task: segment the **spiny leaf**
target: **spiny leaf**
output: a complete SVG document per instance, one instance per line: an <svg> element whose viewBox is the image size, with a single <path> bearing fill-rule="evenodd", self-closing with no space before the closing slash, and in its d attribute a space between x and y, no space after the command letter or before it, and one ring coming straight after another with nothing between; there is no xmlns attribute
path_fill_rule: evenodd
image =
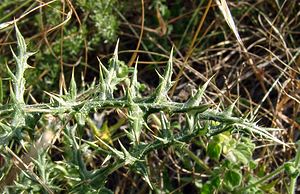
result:
<svg viewBox="0 0 300 194"><path fill-rule="evenodd" d="M116 44L113 56L113 58L111 66L111 72L113 69L116 73L118 70L118 51L119 43L119 39L118 39Z"/></svg>
<svg viewBox="0 0 300 194"><path fill-rule="evenodd" d="M109 148L109 149L114 155L123 160L125 159L124 156L124 154L120 151L114 148L109 145L104 141L98 137L96 136L95 136L97 139L99 141L108 148Z"/></svg>
<svg viewBox="0 0 300 194"><path fill-rule="evenodd" d="M14 75L10 69L6 63L6 65L7 71L13 82L17 82L15 81L17 80L15 75Z"/></svg>
<svg viewBox="0 0 300 194"><path fill-rule="evenodd" d="M0 142L2 146L7 145L12 138L13 138L14 134L14 132L12 131L1 131L0 136ZM2 127L1 125L0 128Z"/></svg>
<svg viewBox="0 0 300 194"><path fill-rule="evenodd" d="M87 114L83 112L79 111L75 113L75 118L79 126L84 126L85 124L85 122L87 118Z"/></svg>
<svg viewBox="0 0 300 194"><path fill-rule="evenodd" d="M107 155L103 161L101 165L102 166L103 166L113 157L111 155Z"/></svg>
<svg viewBox="0 0 300 194"><path fill-rule="evenodd" d="M190 134L194 131L195 127L194 124L195 126L195 119L194 117L196 116L192 115L186 114L186 123L187 127L184 127L183 130L186 130L182 132Z"/></svg>
<svg viewBox="0 0 300 194"><path fill-rule="evenodd" d="M173 138L173 134L171 130L170 123L167 118L164 112L162 111L160 111L160 116L161 126L162 136L169 139Z"/></svg>
<svg viewBox="0 0 300 194"><path fill-rule="evenodd" d="M18 52L18 57L16 56L14 52L12 52L15 59L17 59L18 63L17 61L18 68L22 68L24 70L30 67L27 63L27 59L34 54L36 53L34 52L27 52L27 46L24 38L20 32L15 22L16 38L17 38Z"/></svg>
<svg viewBox="0 0 300 194"><path fill-rule="evenodd" d="M118 59L118 47L119 41L118 41L115 49L113 58L110 61L109 69L107 74L105 77L105 83L104 81L105 87L105 92L106 98L108 98L112 99L113 97L113 93L116 88L117 83L118 84L126 78L126 76L124 76L118 77L118 71L121 75L122 73L119 72L119 65L120 61Z"/></svg>
<svg viewBox="0 0 300 194"><path fill-rule="evenodd" d="M133 133L134 139L135 144L138 144L140 140L140 136L144 122L144 117L143 119L144 113L140 107L136 104L133 102L131 102L128 112L129 123L131 130L132 135Z"/></svg>
<svg viewBox="0 0 300 194"><path fill-rule="evenodd" d="M105 78L107 77L108 73L108 71L102 63L99 58L97 58L99 62L99 87L100 91L99 92L100 98L101 100L105 100L106 98L106 94L107 92Z"/></svg>
<svg viewBox="0 0 300 194"><path fill-rule="evenodd" d="M134 103L133 100L132 96L131 91L129 88L126 92L126 96L129 103Z"/></svg>
<svg viewBox="0 0 300 194"><path fill-rule="evenodd" d="M109 165L105 167L98 169L92 172L89 177L90 179L88 181L91 186L95 188L100 188L104 186L104 185L107 180L107 176L113 172L114 172L114 170L118 168L119 163L116 163ZM106 192L102 192L102 190L98 192L95 193L102 193L104 194ZM82 190L81 190L77 193L82 193ZM91 193L93 192L89 192L87 193ZM83 184L86 185L88 184Z"/></svg>
<svg viewBox="0 0 300 194"><path fill-rule="evenodd" d="M134 157L130 154L119 140L118 141L124 155L125 165L133 165L138 159Z"/></svg>
<svg viewBox="0 0 300 194"><path fill-rule="evenodd" d="M136 162L133 168L134 170L135 171L143 176L143 178L147 183L152 190L153 188L152 184L151 182L147 171L147 167L145 163L141 162Z"/></svg>
<svg viewBox="0 0 300 194"><path fill-rule="evenodd" d="M75 100L77 95L77 88L75 79L74 74L74 67L72 71L72 76L71 78L69 91L71 100Z"/></svg>
<svg viewBox="0 0 300 194"><path fill-rule="evenodd" d="M211 78L207 80L207 81L203 86L198 89L197 93L186 102L184 106L187 107L192 107L200 105L200 103L207 87L210 82L212 78L211 76Z"/></svg>
<svg viewBox="0 0 300 194"><path fill-rule="evenodd" d="M238 123L233 123L233 125L246 129L253 133L258 134L265 138L273 141L278 143L279 144L284 145L288 147L290 146L288 145L274 136L270 133L264 128L259 127L254 124L246 122L240 122Z"/></svg>
<svg viewBox="0 0 300 194"><path fill-rule="evenodd" d="M237 98L225 111L224 113L230 116L232 116L233 111L236 104L238 100Z"/></svg>
<svg viewBox="0 0 300 194"><path fill-rule="evenodd" d="M15 27L17 40L18 48L18 57L11 48L12 53L17 65L16 66L16 72L14 76L12 76L12 72L11 72L8 67L8 72L13 80L15 99L19 104L24 104L25 81L24 74L25 70L30 67L27 63L27 59L32 55L35 53L30 53L26 51L26 43L17 26L15 22Z"/></svg>
<svg viewBox="0 0 300 194"><path fill-rule="evenodd" d="M169 139L166 137L161 138L161 137L156 136L152 134L153 137L164 144L166 144L170 143L170 139Z"/></svg>
<svg viewBox="0 0 300 194"><path fill-rule="evenodd" d="M0 129L2 129L1 132L2 133L3 131L7 132L11 132L12 130L13 129L9 126L1 122L0 123Z"/></svg>
<svg viewBox="0 0 300 194"><path fill-rule="evenodd" d="M17 104L16 96L13 89L11 83L9 87L10 89L10 95L12 102L16 102Z"/></svg>
<svg viewBox="0 0 300 194"><path fill-rule="evenodd" d="M169 62L168 60L166 71L165 69L165 71L164 76L161 76L158 72L158 74L160 78L160 82L158 87L155 92L156 97L154 101L155 103L168 101L168 94L167 94L170 88L172 87L173 83L171 79L172 78L173 68L173 47L170 54Z"/></svg>
<svg viewBox="0 0 300 194"><path fill-rule="evenodd" d="M24 126L25 126L26 122L25 121L25 113L19 104L15 104L14 109L14 115L13 120L11 124L14 128L18 128Z"/></svg>
<svg viewBox="0 0 300 194"><path fill-rule="evenodd" d="M115 78L116 80L118 68L118 48L119 42L118 40L114 51L113 58L110 60L110 64L109 68L108 73L105 79L107 88L108 89L110 90L113 89L114 85L111 84L114 84L113 81ZM107 92L111 92L113 91L109 91Z"/></svg>
<svg viewBox="0 0 300 194"><path fill-rule="evenodd" d="M25 55L26 53L27 48L25 40L21 34L15 22L15 28L16 32L17 42L19 49L19 55Z"/></svg>
<svg viewBox="0 0 300 194"><path fill-rule="evenodd" d="M101 82L103 80L104 82L104 78L107 77L107 76L109 72L98 57L97 57L99 64L99 72L100 78L102 78Z"/></svg>
<svg viewBox="0 0 300 194"><path fill-rule="evenodd" d="M137 90L138 86L137 77L137 69L138 59L140 58L137 58L134 70L131 81L130 88L131 97L134 99L137 97Z"/></svg>
<svg viewBox="0 0 300 194"><path fill-rule="evenodd" d="M53 99L56 100L59 104L63 105L67 105L67 102L65 100L54 94L52 94L46 91L43 91Z"/></svg>

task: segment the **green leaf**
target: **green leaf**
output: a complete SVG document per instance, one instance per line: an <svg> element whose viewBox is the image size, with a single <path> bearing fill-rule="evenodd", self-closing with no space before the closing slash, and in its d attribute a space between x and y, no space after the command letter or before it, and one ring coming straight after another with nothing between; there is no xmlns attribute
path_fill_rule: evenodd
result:
<svg viewBox="0 0 300 194"><path fill-rule="evenodd" d="M273 141L282 145L284 145L289 146L286 143L280 140L269 132L269 130L275 131L273 130L279 130L277 129L271 128L271 129L260 127L255 124L257 123L249 122L248 122L244 120L240 119L236 119L236 120L233 125L239 128L241 128L245 131L246 130L250 131L251 133L255 133L259 135L260 135L265 138ZM231 117L229 115L227 119Z"/></svg>
<svg viewBox="0 0 300 194"><path fill-rule="evenodd" d="M25 55L26 53L27 48L25 40L19 30L15 22L15 28L16 32L17 42L19 50L19 55Z"/></svg>
<svg viewBox="0 0 300 194"><path fill-rule="evenodd" d="M241 185L242 178L242 174L237 170L232 170L234 169L226 171L226 173L225 173L223 182L225 187L226 187L231 191L235 188Z"/></svg>
<svg viewBox="0 0 300 194"><path fill-rule="evenodd" d="M97 58L99 63L99 87L98 85L99 89L99 96L100 100L105 100L106 98L107 89L106 88L106 82L105 78L107 77L108 73L108 71L102 63L99 58Z"/></svg>
<svg viewBox="0 0 300 194"><path fill-rule="evenodd" d="M183 134L191 134L195 129L196 128L195 123L195 115L193 114L187 114L185 115L186 121L186 127L183 127Z"/></svg>
<svg viewBox="0 0 300 194"><path fill-rule="evenodd" d="M144 181L147 182L147 183L152 190L153 190L153 187L149 177L146 164L142 162L136 162L132 167L132 169L138 173L143 176Z"/></svg>
<svg viewBox="0 0 300 194"><path fill-rule="evenodd" d="M77 96L77 88L75 79L74 74L74 67L72 71L72 76L71 78L69 91L71 100L75 101Z"/></svg>
<svg viewBox="0 0 300 194"><path fill-rule="evenodd" d="M111 151L111 155L113 155L117 157L122 160L126 160L125 159L124 153L114 148L109 145L104 141L96 136L97 139Z"/></svg>
<svg viewBox="0 0 300 194"><path fill-rule="evenodd" d="M68 103L62 98L57 94L52 94L45 91L44 92L52 98L50 99L57 101L60 105L67 106Z"/></svg>
<svg viewBox="0 0 300 194"><path fill-rule="evenodd" d="M98 170L93 171L93 173L91 173L88 180L86 181L89 181L89 185L94 188L96 189L103 188L104 185L107 180L107 176L112 172L113 172L115 168L119 165L118 163L114 163L114 164L109 165L105 167L97 169Z"/></svg>
<svg viewBox="0 0 300 194"><path fill-rule="evenodd" d="M256 169L258 165L258 162L254 160L250 160L249 164L249 168L252 170Z"/></svg>
<svg viewBox="0 0 300 194"><path fill-rule="evenodd" d="M12 127L17 128L24 126L25 126L25 113L22 108L20 104L18 104L18 103L14 105L14 113L13 120L11 124Z"/></svg>
<svg viewBox="0 0 300 194"><path fill-rule="evenodd" d="M220 176L217 175L217 176L212 177L211 184L213 187L213 188L218 189L221 185L221 180Z"/></svg>
<svg viewBox="0 0 300 194"><path fill-rule="evenodd" d="M120 78L127 78L128 76L129 71L129 67L122 61L118 61L117 77Z"/></svg>
<svg viewBox="0 0 300 194"><path fill-rule="evenodd" d="M75 118L79 126L84 126L85 124L85 120L86 122L87 115L81 112L76 112L75 114Z"/></svg>
<svg viewBox="0 0 300 194"><path fill-rule="evenodd" d="M225 111L224 113L227 115L231 116L233 112L236 102L237 104L238 99L236 99Z"/></svg>
<svg viewBox="0 0 300 194"><path fill-rule="evenodd" d="M131 81L129 91L131 95L131 98L134 99L137 97L138 84L137 77L137 69L138 59L140 58L137 58L134 70Z"/></svg>
<svg viewBox="0 0 300 194"><path fill-rule="evenodd" d="M105 92L106 98L113 98L113 93L115 89L115 87L121 80L121 79L117 77L117 73L119 68L118 62L119 64L118 57L118 49L119 41L118 41L115 48L114 52L113 57L109 62L109 68L108 72L105 76L105 80L103 84L105 84L105 90L102 92Z"/></svg>
<svg viewBox="0 0 300 194"><path fill-rule="evenodd" d="M247 158L248 152L247 155L243 155L245 154L239 150L235 149L232 150L233 157L231 157L232 162L238 162L236 163L240 162L244 164L248 164L249 160L248 156Z"/></svg>
<svg viewBox="0 0 300 194"><path fill-rule="evenodd" d="M213 193L213 190L212 185L208 184L204 184L202 188L201 187L201 192L199 193L204 194L209 194Z"/></svg>
<svg viewBox="0 0 300 194"><path fill-rule="evenodd" d="M226 151L225 156L230 160L233 162L240 162L244 164L244 165L248 165L249 163L252 159L252 154L254 150L255 146L251 141L246 138L244 138L240 141L238 141L234 139L231 139L229 142L225 143Z"/></svg>
<svg viewBox="0 0 300 194"><path fill-rule="evenodd" d="M100 97L101 100L112 99L113 99L113 94L116 89L116 85L118 84L127 78L127 75L129 71L127 66L121 61L118 60L118 50L119 40L116 45L115 50L113 56L113 58L109 60L109 67L107 71L106 69L99 59L100 77L100 83L99 87ZM126 76L123 75L126 74Z"/></svg>
<svg viewBox="0 0 300 194"><path fill-rule="evenodd" d="M118 63L118 51L119 43L119 39L118 39L116 44L112 60L112 64L111 62L110 66L111 64L110 68L110 72L113 71L115 71L116 74L118 71L119 66Z"/></svg>
<svg viewBox="0 0 300 194"><path fill-rule="evenodd" d="M0 122L0 144L2 145L6 145L6 143L8 143L13 136L14 134L14 132L13 132L11 127L7 125Z"/></svg>
<svg viewBox="0 0 300 194"><path fill-rule="evenodd" d="M215 141L210 141L207 148L207 153L210 158L216 161L218 161L221 155L222 150L222 146L221 143L219 143Z"/></svg>
<svg viewBox="0 0 300 194"><path fill-rule="evenodd" d="M20 103L24 103L24 99L23 98L25 90L25 82L24 73L26 69L30 67L27 63L28 58L34 54L35 53L27 52L26 49L26 44L25 40L19 30L15 22L15 27L17 40L18 48L18 56L16 56L16 55L12 49L11 48L12 53L17 65L15 76L11 76L13 79L14 83L14 91L16 99L16 101ZM10 75L11 74L12 73L8 71Z"/></svg>
<svg viewBox="0 0 300 194"><path fill-rule="evenodd" d="M198 89L197 93L188 100L184 105L184 107L188 108L191 107L199 106L206 89L208 85L213 77L211 77L211 78L207 80L207 81L203 86Z"/></svg>
<svg viewBox="0 0 300 194"><path fill-rule="evenodd" d="M12 72L6 63L6 67L7 71L13 82L16 82L17 78L16 77ZM13 52L13 51L12 50L12 52Z"/></svg>
<svg viewBox="0 0 300 194"><path fill-rule="evenodd" d="M162 138L170 140L171 139L173 139L173 133L170 126L170 120L169 122L164 112L162 111L160 111L160 118L161 126Z"/></svg>
<svg viewBox="0 0 300 194"><path fill-rule="evenodd" d="M171 80L173 71L173 47L170 54L169 62L168 60L166 71L165 69L165 71L164 76L162 76L158 73L159 78L160 76L160 82L155 92L156 97L153 103L164 102L168 101L168 92L171 87L172 87L173 83Z"/></svg>
<svg viewBox="0 0 300 194"><path fill-rule="evenodd" d="M131 130L131 135L128 137L134 137L133 141L134 141L135 144L138 144L140 140L140 135L142 131L143 124L145 123L144 120L144 112L138 105L133 102L132 101L129 107L128 114L130 130Z"/></svg>
<svg viewBox="0 0 300 194"><path fill-rule="evenodd" d="M297 177L299 174L299 169L296 168L293 162L286 162L284 165L285 172L287 173L289 177Z"/></svg>
<svg viewBox="0 0 300 194"><path fill-rule="evenodd" d="M137 160L137 158L133 157L126 149L120 141L118 140L120 146L124 155L124 156L125 165L133 165Z"/></svg>

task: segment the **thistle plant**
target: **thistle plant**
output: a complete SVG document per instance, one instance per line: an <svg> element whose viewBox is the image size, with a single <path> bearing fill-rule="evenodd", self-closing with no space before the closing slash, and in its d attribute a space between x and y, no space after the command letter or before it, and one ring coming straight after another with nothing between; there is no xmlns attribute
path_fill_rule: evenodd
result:
<svg viewBox="0 0 300 194"><path fill-rule="evenodd" d="M5 131L4 136L10 136L14 134L19 134L19 130L26 125L25 120L25 114L26 114L23 109L24 109L25 104L24 102L25 84L26 81L24 77L24 73L26 69L30 68L30 67L27 63L27 59L35 53L26 52L26 45L25 41L20 32L17 26L15 25L16 34L18 46L18 54L16 55L12 48L11 50L16 64L16 72L14 75L8 66L7 67L8 72L13 84L13 91L11 88L11 96L13 115L10 127L8 127L3 124L2 123L3 128Z"/></svg>
<svg viewBox="0 0 300 194"><path fill-rule="evenodd" d="M168 96L168 92L172 85L173 60L172 51L163 76L159 74L160 82L157 88L152 95L145 97L139 95L140 84L137 78L137 63L134 69L129 69L118 60L118 43L114 52L114 55L107 68L99 60L99 83L92 85L87 89L79 92L75 80L73 71L69 91L62 95L47 92L51 99L49 103L26 104L24 100L25 90L24 71L30 67L27 63L28 57L34 54L26 51L26 43L16 25L15 27L18 46L18 55L13 53L16 63L16 73L8 72L14 87L11 91L11 102L0 107L1 151L15 159L18 155L11 155L11 142L20 142L24 150L33 145L37 134L37 126L40 125L44 127L43 131L50 130L60 138L65 150L63 159L57 162L53 162L48 153L52 145L48 143L36 148L39 155L32 155L29 161L21 166L6 161L7 168L2 173L0 186L7 191L15 190L20 191L57 193L64 190L73 193L92 193L97 192L112 193L105 185L109 176L122 168L129 169L129 171L142 177L152 190L159 192L157 184L153 183L149 169L148 156L155 151L171 147L185 153L200 167L199 171L207 175L208 179L201 187L203 193L216 190L234 192L242 183L242 167L251 165L253 151L255 147L249 138L253 134L279 144L285 144L272 135L267 128L259 127L256 123L243 118L236 117L232 115L234 104L223 112L209 104L203 103L203 96L211 80L209 80L185 103L174 102ZM127 118L128 125L120 132L122 137L110 142L104 140L98 135L93 135L89 138L83 138L83 134L90 121L90 113L102 111L110 109L118 109L123 111ZM188 143L198 138L207 138L209 142L207 148L208 157L220 163L219 168L212 168L188 148ZM82 150L92 150L103 158L102 164L95 167L87 168L88 154ZM151 115L157 118L158 131L153 131L147 121ZM175 115L184 115L184 122L179 124L176 131L171 117L176 118ZM117 90L116 86L122 84L125 89L125 95L117 98L113 95ZM13 170L7 167L16 165L23 171L18 173L14 172L15 178L9 178ZM52 124L39 124L49 117L56 119ZM47 141L52 142L59 141L53 135ZM233 136L243 136L239 142ZM28 166L31 161L34 170L30 170ZM8 180L15 181L15 187L10 184ZM29 146L21 143L28 141ZM221 161L221 155L226 159ZM131 71L131 79L128 78ZM245 181L243 186L249 182Z"/></svg>

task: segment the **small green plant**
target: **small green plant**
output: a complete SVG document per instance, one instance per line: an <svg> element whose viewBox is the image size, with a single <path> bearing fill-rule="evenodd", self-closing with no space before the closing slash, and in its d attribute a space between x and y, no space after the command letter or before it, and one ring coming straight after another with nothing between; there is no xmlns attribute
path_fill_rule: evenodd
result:
<svg viewBox="0 0 300 194"><path fill-rule="evenodd" d="M76 65L85 70L83 71L85 76L87 65L90 64L87 53L93 56L97 55L100 45L104 43L107 48L112 47L117 39L117 31L119 27L119 22L114 9L120 7L118 2L114 0L102 0L88 1L82 0L68 3L59 1L52 1L40 4L32 0L12 1L1 1L0 12L0 22L1 36L8 40L13 39L10 32L10 26L15 16L18 21L17 15L23 17L28 10L34 10L36 6L41 6L40 11L31 13L30 20L26 20L19 26L21 30L26 30L28 38L32 40L27 48L40 51L31 59L34 70L27 72L24 76L29 84L36 87L31 93L38 100L48 100L48 96L43 93L43 91L54 91L58 89L56 86L61 80L60 73L65 73L67 77L72 73L64 66ZM13 65L9 55L3 53L9 53L9 47L1 47L1 64L0 76L4 77L8 74L4 64ZM9 92L8 84L4 84L3 88L4 94ZM35 36L41 32L45 33L41 36ZM72 14L67 16L67 12ZM3 100L7 100L5 95Z"/></svg>
<svg viewBox="0 0 300 194"><path fill-rule="evenodd" d="M232 116L234 104L224 111L202 102L204 93L210 80L206 83L185 103L172 102L168 95L168 91L172 86L173 58L171 53L164 75L159 75L160 83L151 96L143 96L139 93L141 86L137 78L137 66L132 69L128 68L118 60L118 44L107 68L100 61L99 84L93 84L87 89L79 91L74 76L74 70L68 89L63 95L47 92L50 97L50 103L26 104L24 100L25 83L24 72L31 67L26 62L33 53L27 52L25 40L15 25L18 47L18 54L13 53L16 64L15 74L8 68L9 75L12 82L11 97L10 102L0 106L0 146L2 157L6 156L5 168L1 168L1 189L6 192L55 193L59 192L80 193L113 193L106 186L109 176L121 169L125 169L143 178L151 190L159 192L168 192L158 185L151 175L153 170L148 162L152 153L161 150L172 148L191 159L192 163L182 158L183 166L189 169L193 168L194 163L198 172L205 174L207 178L192 180L202 193L210 193L214 191L227 192L251 191L255 189L260 190L256 186L263 183L268 177L253 183L251 172L256 166L251 156L256 146L249 139L252 133L265 139L273 141L279 144L285 144L268 132L268 129L260 127L244 118L240 118ZM107 110L110 109L123 111L128 122L119 133L117 138L106 141L98 134L93 134L93 130L88 129L91 124L90 113ZM189 149L188 143L192 141L202 142L207 138L208 144L200 143L208 158L216 163L216 167L212 167ZM284 166L292 176L291 193L294 188L298 174L299 158L298 153L295 161ZM50 145L56 142L60 144L56 152L57 158L50 156L49 152L55 152ZM148 117L154 118L157 130L149 127ZM124 95L115 97L118 86L123 86ZM180 115L184 117L184 122L175 121ZM28 151L26 155L20 157L21 150ZM10 162L8 156L19 162ZM98 131L109 133L106 126L106 131ZM131 79L128 78L131 71Z"/></svg>

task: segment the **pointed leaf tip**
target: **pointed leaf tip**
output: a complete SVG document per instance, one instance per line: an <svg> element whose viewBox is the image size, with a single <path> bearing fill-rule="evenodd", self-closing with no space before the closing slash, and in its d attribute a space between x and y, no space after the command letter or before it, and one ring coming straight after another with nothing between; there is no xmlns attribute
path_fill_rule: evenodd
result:
<svg viewBox="0 0 300 194"><path fill-rule="evenodd" d="M119 41L119 37L117 40L117 41L114 52L114 54L118 54Z"/></svg>
<svg viewBox="0 0 300 194"><path fill-rule="evenodd" d="M203 96L207 87L211 80L214 76L213 76L207 80L202 87L199 88L196 94L189 99L185 104L185 107L188 108L193 106L197 106L201 103L202 99Z"/></svg>
<svg viewBox="0 0 300 194"><path fill-rule="evenodd" d="M234 108L239 99L238 97L231 105L230 103L230 105L225 111L225 113L229 115L230 117L232 115Z"/></svg>
<svg viewBox="0 0 300 194"><path fill-rule="evenodd" d="M173 71L173 47L172 47L168 63L167 70L165 74L165 78L169 78L167 80L171 82L171 79Z"/></svg>
<svg viewBox="0 0 300 194"><path fill-rule="evenodd" d="M173 84L172 80L173 66L173 48L172 48L167 66L163 76L161 76L158 72L159 79L160 77L160 82L158 87L157 88L155 94L156 92L156 97L154 102L168 101L168 94L167 94L169 90L172 86Z"/></svg>
<svg viewBox="0 0 300 194"><path fill-rule="evenodd" d="M110 59L109 72L111 73L109 73L111 77L115 77L117 75L115 75L118 71L118 51L119 43L119 39L118 39L116 44L112 59Z"/></svg>
<svg viewBox="0 0 300 194"><path fill-rule="evenodd" d="M137 81L137 66L139 58L137 56L137 59L135 65L134 70L131 81L130 86L130 90L131 96L133 99L137 97L138 82Z"/></svg>
<svg viewBox="0 0 300 194"><path fill-rule="evenodd" d="M75 67L74 66L72 70L72 74L71 78L69 91L71 99L74 100L76 99L77 93L77 87L74 74Z"/></svg>
<svg viewBox="0 0 300 194"><path fill-rule="evenodd" d="M119 43L119 39L118 39L115 47L114 54L114 59L118 60L118 53Z"/></svg>
<svg viewBox="0 0 300 194"><path fill-rule="evenodd" d="M17 43L19 48L19 52L21 52L18 54L25 54L26 52L27 47L26 44L25 40L18 28L16 22L14 24L16 32Z"/></svg>

